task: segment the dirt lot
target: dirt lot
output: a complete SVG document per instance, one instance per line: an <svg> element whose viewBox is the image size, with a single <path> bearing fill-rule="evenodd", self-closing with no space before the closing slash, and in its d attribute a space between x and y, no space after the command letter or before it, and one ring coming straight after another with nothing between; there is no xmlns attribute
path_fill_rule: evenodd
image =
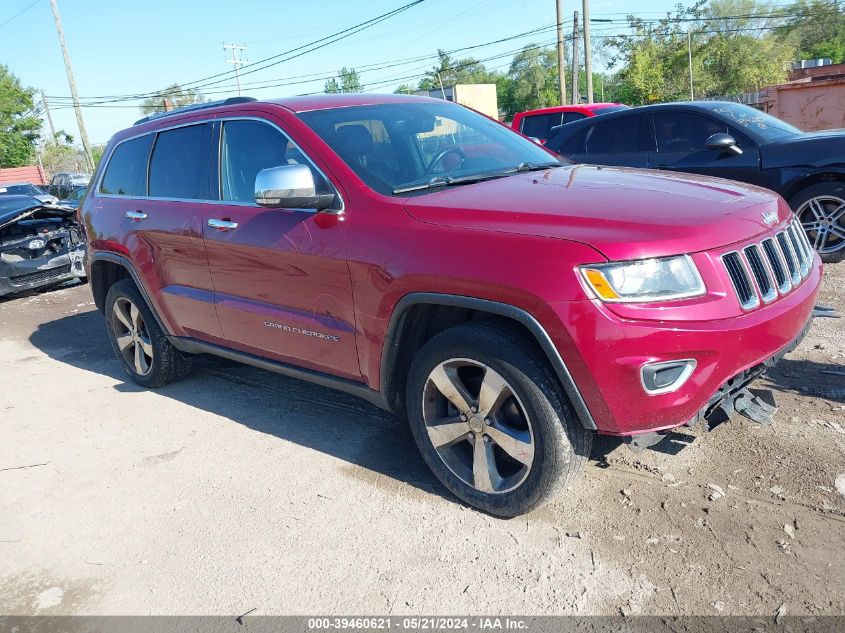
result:
<svg viewBox="0 0 845 633"><path fill-rule="evenodd" d="M771 429L738 419L709 431L686 429L660 452L633 453L613 440L598 441L584 477L568 496L528 516L506 522L469 510L450 498L427 471L402 422L354 398L257 370L208 360L187 381L148 393L127 382L109 347L101 318L85 285L0 302L0 614L242 614L385 613L396 614L637 614L845 614L845 320L818 319L805 342L758 386L774 389L781 409ZM845 312L845 264L827 270L822 301Z"/></svg>

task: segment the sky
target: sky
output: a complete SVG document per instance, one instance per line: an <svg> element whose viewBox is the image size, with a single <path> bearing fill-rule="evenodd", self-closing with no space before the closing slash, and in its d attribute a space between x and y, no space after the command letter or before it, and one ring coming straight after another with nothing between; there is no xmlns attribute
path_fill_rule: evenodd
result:
<svg viewBox="0 0 845 633"><path fill-rule="evenodd" d="M227 64L223 43L246 45L244 55L251 63L302 46L407 4L410 0L370 0L355 2L340 0L239 0L222 3L199 0L57 0L80 99L88 104L82 111L91 144L101 144L140 117L139 100L98 104L111 97L153 92L175 82L185 85L221 73L229 73L197 83L220 82L201 89L206 98L219 99L237 95L231 64ZM454 57L496 58L484 62L488 69L507 70L513 51L528 43L553 44L556 0L425 0L403 12L347 38L291 60L242 76L244 94L261 99L322 91L325 78L342 67L358 68L366 91L391 92L404 81L415 85L424 71L434 65L437 48L453 50L525 33L521 38L484 46ZM0 4L0 61L26 85L46 93L56 129L64 130L80 140L49 0L3 0ZM679 0L591 0L592 31L597 35L621 31L627 13L656 18L675 7ZM570 30L573 10L581 10L581 0L564 0L564 16ZM392 68L365 68L397 62ZM424 60L404 61L429 55Z"/></svg>

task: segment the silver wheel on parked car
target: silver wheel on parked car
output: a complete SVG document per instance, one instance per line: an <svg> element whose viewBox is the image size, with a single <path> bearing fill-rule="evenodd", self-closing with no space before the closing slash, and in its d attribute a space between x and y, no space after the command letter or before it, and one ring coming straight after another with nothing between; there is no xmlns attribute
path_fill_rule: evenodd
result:
<svg viewBox="0 0 845 633"><path fill-rule="evenodd" d="M510 385L502 376L491 368L477 361L464 358L454 358L438 364L430 373L424 387L423 400L423 418L428 436L438 456L454 475L480 492L489 493L505 493L518 487L528 477L534 458L535 448L532 424L526 410Z"/></svg>
<svg viewBox="0 0 845 633"><path fill-rule="evenodd" d="M153 347L146 324L140 310L128 298L120 297L115 301L112 313L112 326L116 344L121 354L128 365L134 368L138 375L145 376L152 372L153 362Z"/></svg>
<svg viewBox="0 0 845 633"><path fill-rule="evenodd" d="M845 200L835 195L820 195L804 201L795 212L808 236L813 247L821 254L835 253L845 248Z"/></svg>

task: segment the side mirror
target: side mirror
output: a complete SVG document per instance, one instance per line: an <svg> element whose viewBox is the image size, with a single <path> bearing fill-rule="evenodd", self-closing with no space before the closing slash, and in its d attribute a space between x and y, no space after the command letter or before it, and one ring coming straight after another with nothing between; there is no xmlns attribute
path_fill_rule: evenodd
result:
<svg viewBox="0 0 845 633"><path fill-rule="evenodd" d="M706 141L706 148L712 150L718 151L721 153L736 156L740 155L744 152L738 146L736 140L730 135L726 133L717 133L710 136Z"/></svg>
<svg viewBox="0 0 845 633"><path fill-rule="evenodd" d="M317 211L330 208L335 202L336 195L332 194L318 194L312 170L306 165L295 164L273 167L261 170L256 176L255 185L255 202L262 207L275 208L312 209Z"/></svg>

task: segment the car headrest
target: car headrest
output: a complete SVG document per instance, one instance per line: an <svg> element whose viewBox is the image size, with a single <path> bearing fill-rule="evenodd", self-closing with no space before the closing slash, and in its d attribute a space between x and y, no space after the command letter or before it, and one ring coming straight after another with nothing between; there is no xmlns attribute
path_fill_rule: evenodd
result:
<svg viewBox="0 0 845 633"><path fill-rule="evenodd" d="M337 129L336 136L340 151L356 157L363 156L372 152L374 145L372 137L368 129L364 125L356 124L351 125L345 125Z"/></svg>

